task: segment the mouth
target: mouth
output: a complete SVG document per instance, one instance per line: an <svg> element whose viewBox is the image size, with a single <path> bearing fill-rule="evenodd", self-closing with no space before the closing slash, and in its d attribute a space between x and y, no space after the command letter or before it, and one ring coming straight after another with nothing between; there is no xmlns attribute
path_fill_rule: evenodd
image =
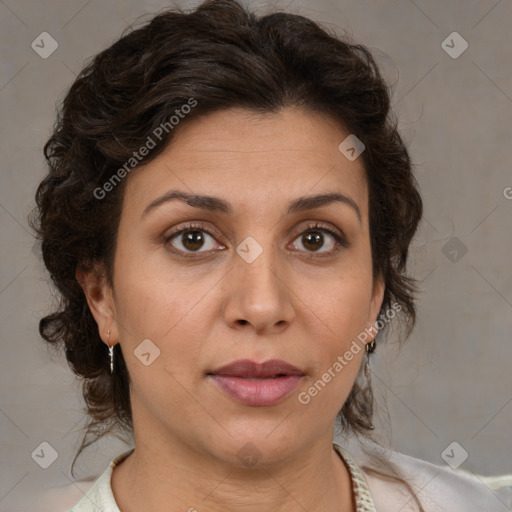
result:
<svg viewBox="0 0 512 512"><path fill-rule="evenodd" d="M269 360L262 363L258 363L248 359L242 359L223 366L208 373L208 375L217 375L235 377L254 379L263 379L283 377L294 375L304 376L304 372L295 366L282 360L276 359Z"/></svg>
<svg viewBox="0 0 512 512"><path fill-rule="evenodd" d="M282 360L271 360L261 363L245 359L239 360L207 373L207 377L217 384L218 388L229 397L240 403L251 406L269 406L279 402L289 395L299 384L305 375L300 369Z"/></svg>

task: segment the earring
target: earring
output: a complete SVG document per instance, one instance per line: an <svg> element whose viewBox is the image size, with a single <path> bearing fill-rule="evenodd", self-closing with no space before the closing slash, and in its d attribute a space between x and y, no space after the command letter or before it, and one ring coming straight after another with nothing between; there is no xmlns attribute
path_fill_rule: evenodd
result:
<svg viewBox="0 0 512 512"><path fill-rule="evenodd" d="M371 373L370 358L369 354L375 350L375 338L372 341L366 344L366 348L367 356L365 363L364 369L364 373L366 380L367 384L371 389ZM375 428L372 422L369 423L371 424L367 426L370 430L374 430Z"/></svg>
<svg viewBox="0 0 512 512"><path fill-rule="evenodd" d="M109 345L110 339L110 330L108 330L107 335L107 343L109 347L110 365L110 373L113 374L114 356L114 347Z"/></svg>
<svg viewBox="0 0 512 512"><path fill-rule="evenodd" d="M368 354L373 352L375 349L375 339L372 340L372 341L366 344L366 351Z"/></svg>

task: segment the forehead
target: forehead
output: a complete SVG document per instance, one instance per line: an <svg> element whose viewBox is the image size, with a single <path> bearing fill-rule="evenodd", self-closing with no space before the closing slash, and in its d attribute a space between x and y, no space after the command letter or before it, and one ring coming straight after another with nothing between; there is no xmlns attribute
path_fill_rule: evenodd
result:
<svg viewBox="0 0 512 512"><path fill-rule="evenodd" d="M213 195L225 198L239 208L248 211L262 202L290 201L295 197L316 193L339 192L350 196L358 203L363 215L367 208L367 187L362 159L348 160L337 147L349 134L340 124L328 116L288 107L276 113L261 114L241 109L224 110L209 114L178 127L174 139L162 153L148 164L137 169L130 178L125 193L125 201L130 203L130 207L140 211L157 196L172 188L179 188L192 193Z"/></svg>

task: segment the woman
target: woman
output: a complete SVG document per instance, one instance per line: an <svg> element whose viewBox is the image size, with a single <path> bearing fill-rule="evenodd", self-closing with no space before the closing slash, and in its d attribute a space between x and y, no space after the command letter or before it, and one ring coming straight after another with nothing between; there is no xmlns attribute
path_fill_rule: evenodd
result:
<svg viewBox="0 0 512 512"><path fill-rule="evenodd" d="M90 422L81 449L116 427L133 436L134 448L116 458L72 511L268 511L501 510L510 493L491 491L475 477L391 453L380 447L371 437L373 404L369 360L391 317L402 317L405 337L415 324L414 281L405 275L408 247L421 217L422 204L407 153L390 112L389 92L367 48L335 38L307 18L281 13L258 18L232 0L207 1L189 14L166 11L99 54L79 75L64 101L55 131L44 149L50 170L37 191L36 225L46 265L62 296L62 308L41 320L40 331L46 341L64 346L73 372L82 377ZM336 418L345 434L356 434L357 444L332 444Z"/></svg>

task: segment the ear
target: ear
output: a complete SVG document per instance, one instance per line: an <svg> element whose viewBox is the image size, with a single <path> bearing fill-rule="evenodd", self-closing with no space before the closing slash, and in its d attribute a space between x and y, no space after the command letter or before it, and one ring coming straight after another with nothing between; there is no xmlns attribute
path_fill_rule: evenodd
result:
<svg viewBox="0 0 512 512"><path fill-rule="evenodd" d="M89 308L98 326L100 336L105 343L110 346L115 345L119 338L118 327L116 320L116 314L112 288L108 285L105 273L100 265L95 265L89 269L77 268L75 275L84 292ZM107 335L110 329L110 337Z"/></svg>
<svg viewBox="0 0 512 512"><path fill-rule="evenodd" d="M384 278L380 274L374 281L371 301L370 303L369 320L372 326L375 326L379 312L381 308L384 296L385 289L385 285Z"/></svg>

